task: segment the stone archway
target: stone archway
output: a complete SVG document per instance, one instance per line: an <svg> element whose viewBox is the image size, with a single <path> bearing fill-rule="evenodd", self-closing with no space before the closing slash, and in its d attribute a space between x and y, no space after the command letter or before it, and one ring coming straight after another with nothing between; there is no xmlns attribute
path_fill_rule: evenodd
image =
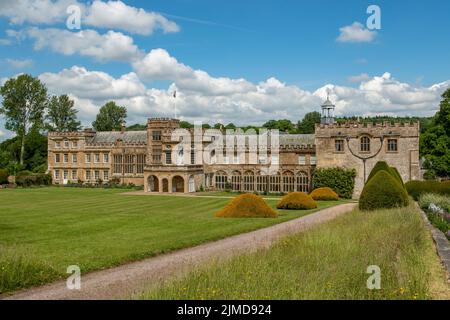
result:
<svg viewBox="0 0 450 320"><path fill-rule="evenodd" d="M168 181L168 180L169 179L165 178L163 179L162 180L162 192L169 192Z"/></svg>
<svg viewBox="0 0 450 320"><path fill-rule="evenodd" d="M159 192L159 179L154 175L152 175L148 177L148 191L151 192Z"/></svg>
<svg viewBox="0 0 450 320"><path fill-rule="evenodd" d="M172 180L172 192L177 192L184 193L184 179L180 176L174 176Z"/></svg>

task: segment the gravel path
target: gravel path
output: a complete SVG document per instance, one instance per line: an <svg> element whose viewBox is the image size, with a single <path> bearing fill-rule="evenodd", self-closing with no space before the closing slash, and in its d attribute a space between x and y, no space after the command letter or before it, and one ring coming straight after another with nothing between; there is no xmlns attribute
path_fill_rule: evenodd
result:
<svg viewBox="0 0 450 320"><path fill-rule="evenodd" d="M7 299L115 299L128 298L135 294L151 288L166 280L180 276L193 269L195 266L215 258L229 257L238 253L250 252L260 248L268 247L275 241L281 237L306 230L316 225L332 219L350 211L356 207L356 203L346 203L319 211L309 215L265 228L192 247L157 256L136 262L105 270L88 273L81 278L81 290L67 290L65 281L60 281L47 285L22 291L9 296L1 297Z"/></svg>

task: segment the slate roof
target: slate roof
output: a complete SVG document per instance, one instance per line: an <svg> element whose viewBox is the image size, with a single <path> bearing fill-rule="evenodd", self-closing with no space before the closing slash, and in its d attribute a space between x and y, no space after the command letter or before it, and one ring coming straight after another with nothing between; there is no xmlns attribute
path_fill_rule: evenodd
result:
<svg viewBox="0 0 450 320"><path fill-rule="evenodd" d="M92 139L88 143L95 144L111 144L115 143L120 138L124 143L139 143L137 144L147 143L147 131L126 131L122 133L119 131L111 131L107 132L96 132Z"/></svg>
<svg viewBox="0 0 450 320"><path fill-rule="evenodd" d="M280 145L299 145L297 146L306 145L314 145L315 143L315 135L313 134L280 134L279 139Z"/></svg>

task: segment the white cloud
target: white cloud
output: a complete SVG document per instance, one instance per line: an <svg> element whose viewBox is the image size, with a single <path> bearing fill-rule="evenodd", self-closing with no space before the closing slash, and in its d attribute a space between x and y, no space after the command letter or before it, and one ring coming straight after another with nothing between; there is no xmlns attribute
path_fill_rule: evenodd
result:
<svg viewBox="0 0 450 320"><path fill-rule="evenodd" d="M96 0L92 4L87 10L87 14L83 22L91 26L106 28L111 28L124 30L133 33L145 35L151 35L156 29L161 29L165 32L178 32L180 29L178 25L174 22L170 21L160 14L153 12L148 12L143 9L140 9L126 5L121 1L112 1L104 2Z"/></svg>
<svg viewBox="0 0 450 320"><path fill-rule="evenodd" d="M32 66L33 62L33 60L29 59L19 60L21 59L6 59L7 63L11 65L13 68L18 69L23 69Z"/></svg>
<svg viewBox="0 0 450 320"><path fill-rule="evenodd" d="M207 72L200 70L195 70L177 61L177 59L169 55L167 51L163 49L153 49L142 59L134 62L133 66L139 76L148 80L173 80L180 89L190 91L201 92L206 95L233 94L231 93L243 92L255 89L255 86L244 79L233 79L222 77L211 77Z"/></svg>
<svg viewBox="0 0 450 320"><path fill-rule="evenodd" d="M83 6L74 0L59 0L55 1L49 0L17 0L13 1L7 0L0 0L0 16L8 17L11 24L20 25L25 23L36 24L52 24L62 22L67 17L66 10L69 5L74 4L81 6Z"/></svg>
<svg viewBox="0 0 450 320"><path fill-rule="evenodd" d="M58 94L70 93L82 99L100 100L129 98L145 94L146 88L138 78L136 74L132 72L124 75L117 79L104 72L96 71L89 71L83 67L73 66L72 68L63 70L57 73L53 73L47 72L40 75L39 79L45 83L54 94Z"/></svg>
<svg viewBox="0 0 450 320"><path fill-rule="evenodd" d="M69 93L74 98L84 124L90 125L101 105L112 99L128 108L128 123L144 123L147 117L162 116L173 116L175 112L184 119L189 121L200 120L210 123L220 122L224 123L233 122L237 124L261 124L270 119L287 118L296 121L302 118L306 112L320 111L320 106L329 91L331 100L335 102L337 115L357 115L361 116L378 114L405 115L432 115L437 111L441 94L450 84L450 80L427 87L419 87L398 81L388 73L370 78L361 83L357 88L328 84L312 92L284 83L273 77L256 84L244 80L240 81L227 78L214 78L206 74L214 83L213 88L197 85L186 88L180 86L178 78L188 82L189 76L192 82L202 82L195 78L197 71L160 52L157 56L163 68L167 68L167 74L156 68L151 70L148 75L159 79L164 75L164 80L174 81L167 89L158 89L145 86L134 72L116 78L106 73L75 66L57 73L44 73L39 78L46 83L51 93ZM177 97L173 99L172 94L176 87L178 91ZM230 82L235 85L230 89Z"/></svg>
<svg viewBox="0 0 450 320"><path fill-rule="evenodd" d="M340 28L340 34L336 40L339 42L349 42L353 43L360 42L370 42L374 40L378 32L366 29L362 24L358 22L354 22L352 25L346 26Z"/></svg>
<svg viewBox="0 0 450 320"><path fill-rule="evenodd" d="M79 55L91 57L99 61L132 61L143 55L134 43L132 38L119 32L109 31L103 35L94 30L82 30L78 32L73 32L66 30L51 28L41 29L34 27L22 32L27 36L35 41L34 46L34 50L40 50L47 47L51 49L52 51L66 55L81 54Z"/></svg>
<svg viewBox="0 0 450 320"><path fill-rule="evenodd" d="M370 76L366 73L361 73L361 74L353 76L350 76L348 79L350 82L359 83L370 79Z"/></svg>
<svg viewBox="0 0 450 320"><path fill-rule="evenodd" d="M105 2L96 0L91 4L87 4L74 0L0 0L0 15L9 18L10 23L14 25L21 25L25 23L36 25L52 25L65 22L68 16L66 10L71 5L78 5L82 14L81 21L82 29L84 25L102 28L116 29L138 34L146 35L150 35L155 31L159 29L166 33L173 32L178 32L180 28L176 23L155 12L146 11L143 9L129 6L121 1L109 1Z"/></svg>

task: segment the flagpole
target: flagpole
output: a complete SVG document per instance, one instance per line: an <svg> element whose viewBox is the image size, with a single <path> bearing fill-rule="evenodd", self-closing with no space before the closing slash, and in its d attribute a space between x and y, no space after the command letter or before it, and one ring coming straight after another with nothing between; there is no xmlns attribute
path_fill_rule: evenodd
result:
<svg viewBox="0 0 450 320"><path fill-rule="evenodd" d="M173 94L174 102L174 118L177 119L177 115L176 104L176 89L175 89Z"/></svg>

